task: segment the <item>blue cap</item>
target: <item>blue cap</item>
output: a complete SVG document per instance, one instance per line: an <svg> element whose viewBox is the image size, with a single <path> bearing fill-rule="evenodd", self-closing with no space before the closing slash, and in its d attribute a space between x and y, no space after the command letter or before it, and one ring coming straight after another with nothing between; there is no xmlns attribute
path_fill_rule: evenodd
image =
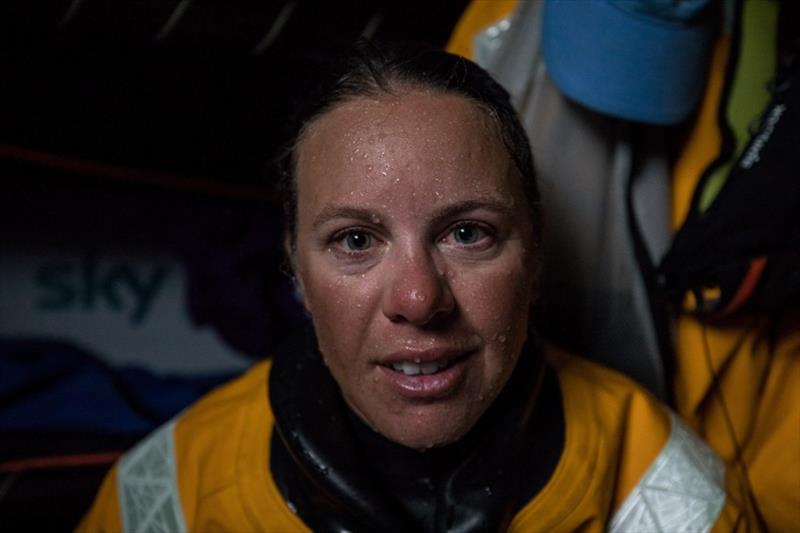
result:
<svg viewBox="0 0 800 533"><path fill-rule="evenodd" d="M711 18L707 12L708 0L545 0L542 17L542 44L544 61L551 79L568 97L596 111L631 120L659 124L675 124L687 118L697 103L705 85L708 55L712 34Z"/></svg>

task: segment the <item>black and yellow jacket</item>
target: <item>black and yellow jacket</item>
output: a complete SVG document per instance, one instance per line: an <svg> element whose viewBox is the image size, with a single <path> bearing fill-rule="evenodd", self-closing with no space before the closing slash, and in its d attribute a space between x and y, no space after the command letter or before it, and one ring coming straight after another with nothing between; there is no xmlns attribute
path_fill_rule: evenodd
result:
<svg viewBox="0 0 800 533"><path fill-rule="evenodd" d="M657 401L628 377L549 347L525 351L510 383L470 434L456 444L422 453L393 444L362 426L345 406L334 382L315 349L292 349L254 367L240 378L208 395L126 454L109 473L90 512L79 526L79 531L598 531L738 530L746 528L736 503L726 497L724 464Z"/></svg>

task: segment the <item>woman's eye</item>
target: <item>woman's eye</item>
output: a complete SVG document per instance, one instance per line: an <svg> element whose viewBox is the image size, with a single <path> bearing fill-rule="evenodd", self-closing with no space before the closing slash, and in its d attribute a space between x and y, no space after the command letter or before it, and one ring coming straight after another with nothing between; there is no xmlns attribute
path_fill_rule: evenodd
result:
<svg viewBox="0 0 800 533"><path fill-rule="evenodd" d="M373 239L371 235L362 231L351 231L343 236L342 241L346 248L351 251L365 251L372 245Z"/></svg>
<svg viewBox="0 0 800 533"><path fill-rule="evenodd" d="M462 224L453 229L452 234L454 241L458 243L467 245L476 243L487 233L481 228L473 224Z"/></svg>

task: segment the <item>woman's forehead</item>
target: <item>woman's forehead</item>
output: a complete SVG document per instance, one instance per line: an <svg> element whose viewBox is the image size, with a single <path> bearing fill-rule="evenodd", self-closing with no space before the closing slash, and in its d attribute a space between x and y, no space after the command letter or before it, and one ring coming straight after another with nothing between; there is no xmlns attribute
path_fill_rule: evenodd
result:
<svg viewBox="0 0 800 533"><path fill-rule="evenodd" d="M359 174L368 173L371 169L381 173L424 170L428 172L464 172L475 164L507 166L509 158L495 122L479 104L462 96L432 91L413 90L398 94L382 94L376 97L360 97L341 103L318 118L307 129L298 145L297 162L297 173L300 178L307 174L317 175L321 169L327 174L334 170Z"/></svg>
<svg viewBox="0 0 800 533"><path fill-rule="evenodd" d="M524 210L524 194L519 177L491 117L477 103L460 96L422 91L374 99L363 98L345 102L318 120L300 143L296 171L299 227L309 227L325 213L359 210L425 220L453 205L486 203L507 211Z"/></svg>
<svg viewBox="0 0 800 533"><path fill-rule="evenodd" d="M365 96L353 98L340 103L316 119L308 128L300 144L301 150L319 148L314 141L320 137L327 137L323 142L330 144L331 138L340 140L339 144L356 144L364 140L373 143L389 136L409 136L426 135L431 149L442 148L441 143L446 138L450 141L459 134L469 138L475 138L475 132L487 129L495 133L497 129L486 111L477 103L460 95L430 90L411 89L395 94L381 93L375 96Z"/></svg>

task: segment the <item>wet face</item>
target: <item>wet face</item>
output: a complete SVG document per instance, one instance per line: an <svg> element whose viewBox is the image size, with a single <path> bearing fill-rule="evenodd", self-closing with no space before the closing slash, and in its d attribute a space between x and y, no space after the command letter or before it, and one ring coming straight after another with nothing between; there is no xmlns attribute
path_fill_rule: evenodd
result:
<svg viewBox="0 0 800 533"><path fill-rule="evenodd" d="M520 179L489 115L466 98L410 89L396 96L364 97L339 105L313 122L298 146L296 174L298 205L294 265L325 361L349 405L365 422L391 440L417 449L455 442L473 426L508 381L524 342L534 282L534 264L531 223Z"/></svg>

